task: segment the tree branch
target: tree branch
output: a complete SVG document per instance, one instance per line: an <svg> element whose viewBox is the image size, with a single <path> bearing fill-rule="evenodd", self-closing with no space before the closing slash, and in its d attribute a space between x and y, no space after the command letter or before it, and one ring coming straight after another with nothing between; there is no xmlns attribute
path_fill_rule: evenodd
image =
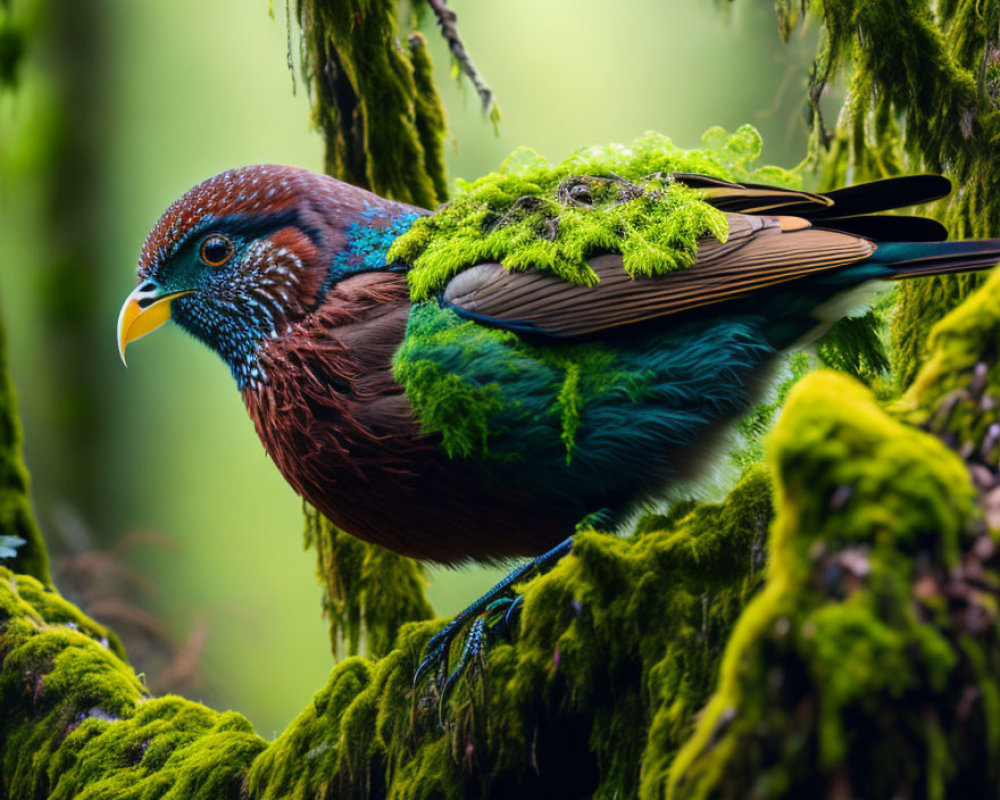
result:
<svg viewBox="0 0 1000 800"><path fill-rule="evenodd" d="M457 15L447 7L446 0L426 0L438 20L442 35L449 47L450 52L461 70L471 82L479 97L484 114L495 120L499 119L499 111L494 93L476 66L465 47L457 26Z"/></svg>

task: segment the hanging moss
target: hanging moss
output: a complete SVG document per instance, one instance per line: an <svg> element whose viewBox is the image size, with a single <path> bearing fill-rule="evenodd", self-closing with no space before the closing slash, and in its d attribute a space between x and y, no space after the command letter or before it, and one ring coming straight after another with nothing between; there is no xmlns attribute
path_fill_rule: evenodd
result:
<svg viewBox="0 0 1000 800"><path fill-rule="evenodd" d="M410 60L414 70L415 104L415 122L424 155L423 166L433 185L436 199L441 203L448 195L447 178L444 161L444 133L447 128L443 107L432 78L433 66L430 58L428 44L424 36L419 33L412 33L407 38Z"/></svg>
<svg viewBox="0 0 1000 800"><path fill-rule="evenodd" d="M407 622L430 619L433 613L424 593L427 582L426 568L421 562L400 556L382 547L367 543L341 530L308 504L304 504L305 518L305 546L315 548L317 556L317 578L323 589L323 609L329 625L331 648L336 657L345 638L348 654L355 655L362 651L362 634L366 653L378 657L388 652L400 627Z"/></svg>
<svg viewBox="0 0 1000 800"><path fill-rule="evenodd" d="M756 166L763 145L757 131L747 124L731 135L716 127L705 133L702 150L683 150L660 134L648 133L627 145L583 148L556 166L530 149L516 150L496 172L471 182L458 181L457 196L431 216L420 218L392 246L387 259L412 264L408 276L414 301L432 297L461 269L485 261L497 261L512 270L545 269L573 283L592 284L598 280L586 259L599 252L621 252L625 268L631 275L657 275L693 264L698 239L710 235L724 241L729 231L724 214L701 199L700 193L672 180L671 172L696 172L729 180L746 180L798 186L797 175L777 168Z"/></svg>
<svg viewBox="0 0 1000 800"><path fill-rule="evenodd" d="M326 141L326 172L387 197L430 208L444 199L443 141L445 129L443 106L430 77L430 59L421 36L410 37L408 52L399 44L395 0L352 0L345 2L326 0L302 0L296 5L304 39L304 70L313 90L313 116Z"/></svg>

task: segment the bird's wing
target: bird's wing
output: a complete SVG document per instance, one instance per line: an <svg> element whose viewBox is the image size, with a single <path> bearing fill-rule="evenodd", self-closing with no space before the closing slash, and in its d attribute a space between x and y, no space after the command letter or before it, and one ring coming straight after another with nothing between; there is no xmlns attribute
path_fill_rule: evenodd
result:
<svg viewBox="0 0 1000 800"><path fill-rule="evenodd" d="M742 297L764 288L866 259L877 247L871 240L847 233L811 227L801 218L727 214L731 230L725 244L710 237L700 242L694 265L656 278L634 278L624 271L620 254L597 255L589 262L601 280L596 286L573 285L542 271L510 272L498 263L484 263L462 271L447 284L440 298L442 303L468 319L516 331L538 333L558 338L578 336Z"/></svg>

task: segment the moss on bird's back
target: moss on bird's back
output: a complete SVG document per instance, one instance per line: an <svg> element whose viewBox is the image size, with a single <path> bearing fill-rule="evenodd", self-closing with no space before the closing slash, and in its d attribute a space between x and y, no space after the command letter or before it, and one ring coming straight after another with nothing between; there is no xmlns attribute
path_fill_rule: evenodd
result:
<svg viewBox="0 0 1000 800"><path fill-rule="evenodd" d="M711 234L723 242L728 234L726 215L705 201L700 192L673 180L672 173L692 172L732 181L755 181L798 189L798 175L775 167L756 167L763 143L757 130L747 124L731 134L714 127L702 136L703 148L687 150L675 146L668 137L649 132L629 144L583 148L555 166L537 152L522 148L511 154L498 171L472 182L458 181L456 196L432 215L420 219L392 245L387 260L410 264L409 281L414 302L432 297L458 272L477 263L495 261L512 270L543 269L573 283L594 284L599 280L587 260L598 252L621 252L625 269L632 275L656 275L690 266L695 258L698 240Z"/></svg>

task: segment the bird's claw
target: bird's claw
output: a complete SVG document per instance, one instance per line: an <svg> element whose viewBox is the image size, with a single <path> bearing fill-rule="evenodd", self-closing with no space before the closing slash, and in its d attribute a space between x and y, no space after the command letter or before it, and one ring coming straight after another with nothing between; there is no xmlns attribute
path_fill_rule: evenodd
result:
<svg viewBox="0 0 1000 800"><path fill-rule="evenodd" d="M476 602L458 615L427 642L413 679L414 701L418 695L417 689L422 679L432 672L435 676L432 684L438 695L438 709L440 721L445 702L459 680L476 664L481 669L484 665L484 655L490 643L498 638L507 636L523 605L523 596L512 591L515 584L528 578L548 571L564 555L570 551L573 540L567 539L545 554L513 571ZM451 646L465 627L469 626L462 652L454 669L448 672Z"/></svg>
<svg viewBox="0 0 1000 800"><path fill-rule="evenodd" d="M436 689L439 721L443 724L443 708L448 698L460 679L473 667L480 670L484 667L484 657L490 643L508 635L523 604L523 596L518 594L496 598L469 624L461 654L455 667L448 673L449 656L452 645L468 621L468 617L457 617L427 643L424 656L414 675L414 688L418 687L421 677L433 672L435 676L432 685Z"/></svg>

